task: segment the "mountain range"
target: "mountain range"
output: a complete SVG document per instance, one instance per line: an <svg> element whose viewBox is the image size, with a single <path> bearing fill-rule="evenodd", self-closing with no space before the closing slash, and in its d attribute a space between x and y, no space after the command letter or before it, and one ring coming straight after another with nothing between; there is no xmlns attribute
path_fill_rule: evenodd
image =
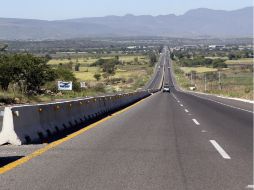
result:
<svg viewBox="0 0 254 190"><path fill-rule="evenodd" d="M146 15L137 16L129 14L122 16L116 16L94 17L52 21L28 19L6 18L0 18L0 40L44 40L49 39L54 40L75 38L96 37L116 37L139 36L185 37L192 38L214 38L253 37L253 7L247 7L245 8L231 11L215 10L204 8L195 9L178 16L173 14L156 16Z"/></svg>

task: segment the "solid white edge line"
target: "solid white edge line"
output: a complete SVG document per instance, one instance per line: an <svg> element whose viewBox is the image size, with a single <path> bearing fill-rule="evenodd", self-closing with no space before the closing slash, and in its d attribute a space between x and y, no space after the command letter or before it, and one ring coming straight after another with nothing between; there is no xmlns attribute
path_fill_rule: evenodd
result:
<svg viewBox="0 0 254 190"><path fill-rule="evenodd" d="M206 98L199 96L196 95L188 92L182 91L183 92L187 94L189 94L196 97L206 100L214 102L228 107L236 109L243 111L249 112L250 113L254 113L254 112L253 112L249 110L244 109L233 106L219 102L208 98Z"/></svg>
<svg viewBox="0 0 254 190"><path fill-rule="evenodd" d="M214 140L210 140L210 142L220 154L224 159L231 159L231 158L221 146Z"/></svg>
<svg viewBox="0 0 254 190"><path fill-rule="evenodd" d="M216 94L210 94L201 92L197 92L191 91L193 92L188 91L191 93L200 94L200 95L213 96L218 97L224 99L232 100L239 101L246 103L254 104L254 101L245 99L230 97L228 97Z"/></svg>
<svg viewBox="0 0 254 190"><path fill-rule="evenodd" d="M246 188L250 189L254 189L254 185L247 185Z"/></svg>
<svg viewBox="0 0 254 190"><path fill-rule="evenodd" d="M194 94L193 93L195 92L191 92L181 89L180 87L179 89L175 88L176 91L188 94L194 96L195 96L202 99L211 101L222 105L230 107L236 109L243 111L249 112L250 113L254 113L253 111L248 110L240 108L226 104L216 101L211 99L198 96ZM218 97L220 96L216 96L214 97ZM209 93L208 95L210 95Z"/></svg>
<svg viewBox="0 0 254 190"><path fill-rule="evenodd" d="M185 111L187 114L189 112L186 108Z"/></svg>
<svg viewBox="0 0 254 190"><path fill-rule="evenodd" d="M200 125L200 124L196 119L192 119L193 121L196 125Z"/></svg>

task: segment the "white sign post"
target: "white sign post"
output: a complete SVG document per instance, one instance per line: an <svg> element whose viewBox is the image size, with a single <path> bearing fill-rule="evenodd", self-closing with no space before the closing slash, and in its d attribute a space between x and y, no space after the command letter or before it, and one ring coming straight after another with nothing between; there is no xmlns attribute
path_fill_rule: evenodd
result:
<svg viewBox="0 0 254 190"><path fill-rule="evenodd" d="M72 89L72 82L58 81L58 90L67 91L71 91Z"/></svg>
<svg viewBox="0 0 254 190"><path fill-rule="evenodd" d="M86 89L87 87L87 86L86 82L80 82L80 87Z"/></svg>

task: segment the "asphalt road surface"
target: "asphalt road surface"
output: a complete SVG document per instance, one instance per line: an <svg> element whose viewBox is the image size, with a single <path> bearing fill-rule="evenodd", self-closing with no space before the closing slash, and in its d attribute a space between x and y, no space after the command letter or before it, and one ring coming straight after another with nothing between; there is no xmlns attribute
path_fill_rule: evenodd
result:
<svg viewBox="0 0 254 190"><path fill-rule="evenodd" d="M23 190L29 189L38 190L55 189L96 190L230 190L253 189L253 115L252 110L239 109L235 106L241 107L241 101L237 105L227 106L231 103L228 99L223 104L180 91L172 87L170 93L157 93L143 100L137 104L117 114L75 137L70 139L59 145L46 151L26 162L0 175L0 190ZM30 145L18 147L7 146L1 147L5 154L12 151L16 153L22 149L28 155L37 148L46 147L50 145ZM171 76L171 65L167 53L163 53L161 60L165 74L164 82L174 86Z"/></svg>

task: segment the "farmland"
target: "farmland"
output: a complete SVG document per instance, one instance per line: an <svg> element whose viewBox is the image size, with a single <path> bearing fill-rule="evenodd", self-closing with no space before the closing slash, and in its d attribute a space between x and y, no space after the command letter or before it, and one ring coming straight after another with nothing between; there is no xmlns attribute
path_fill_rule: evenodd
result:
<svg viewBox="0 0 254 190"><path fill-rule="evenodd" d="M74 91L65 91L59 92L57 89L57 81L49 82L42 86L43 93L28 95L20 90L18 86L10 83L8 91L0 91L0 102L12 103L41 102L46 102L71 98L99 95L118 92L126 92L136 90L143 87L149 80L153 72L154 67L150 63L148 55L133 54L135 55L112 55L108 56L94 55L90 55L79 57L71 56L67 58L66 57L50 59L47 63L49 67L56 71L61 68L65 70L60 71L64 73L68 75L61 77L57 80L63 80L67 81L74 80L75 86L76 86ZM116 65L112 74L107 74L100 65L95 65L95 63L100 60L104 60L104 62L108 60L118 60ZM86 84L86 88L80 88L80 82L84 82ZM77 64L79 68L76 68ZM97 74L98 78L95 77ZM73 77L69 77L73 75Z"/></svg>
<svg viewBox="0 0 254 190"><path fill-rule="evenodd" d="M79 81L85 81L88 85L93 86L99 83L106 85L106 83L112 83L109 81L114 81L110 86L111 90L123 91L130 90L134 90L135 88L139 88L147 82L153 70L149 65L149 61L147 56L139 55L121 55L118 57L120 64L116 66L115 74L108 79L101 79L98 82L94 76L96 74L104 75L102 69L98 66L91 65L100 59L108 60L116 58L113 56L98 56L94 57L88 56L80 58L58 59L53 59L48 62L48 64L55 67L60 64L63 65L72 63L72 67L73 72L78 80ZM75 72L74 65L76 64L80 64L79 70Z"/></svg>
<svg viewBox="0 0 254 190"><path fill-rule="evenodd" d="M246 64L250 65L253 64L253 59L251 58L242 58L244 59L232 60L226 60L226 64L231 65L235 64L239 64L243 65Z"/></svg>
<svg viewBox="0 0 254 190"><path fill-rule="evenodd" d="M201 67L181 67L181 70L185 73L190 73L192 71L196 71L194 72L199 73L212 72L217 71L217 69L215 68Z"/></svg>

